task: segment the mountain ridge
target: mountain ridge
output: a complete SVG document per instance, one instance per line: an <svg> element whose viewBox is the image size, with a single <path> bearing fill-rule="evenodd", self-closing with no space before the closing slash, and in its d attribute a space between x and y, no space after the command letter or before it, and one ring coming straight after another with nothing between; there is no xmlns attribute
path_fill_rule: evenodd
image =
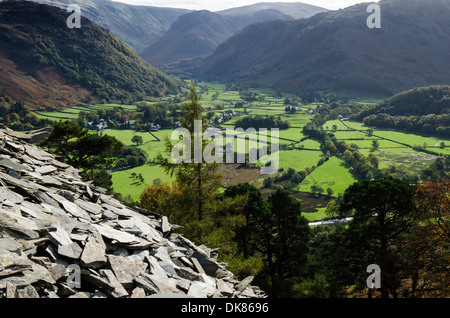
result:
<svg viewBox="0 0 450 318"><path fill-rule="evenodd" d="M212 53L215 48L233 34L243 27L243 21L237 21L231 17L227 17L205 10L200 10L184 15L178 18L176 22L171 26L170 30L154 43L143 50L140 54L145 60L154 65L162 65L196 57L202 57Z"/></svg>
<svg viewBox="0 0 450 318"><path fill-rule="evenodd" d="M255 4L237 7L229 9L214 12L223 15L247 15L252 14L258 11L265 10L276 10L282 13L292 17L294 19L298 19L307 17L325 11L329 11L326 9L318 6L307 4L300 2L292 3L294 2L260 2Z"/></svg>
<svg viewBox="0 0 450 318"><path fill-rule="evenodd" d="M448 83L450 68L448 61L450 57L449 25L445 13L450 11L449 1L439 0L424 3L420 1L384 0L379 2L382 11L382 29L370 29L366 26L367 12L367 4L360 4L340 10L319 13L310 18L292 21L273 21L254 24L248 26L223 43L195 70L194 75L207 80L246 81L254 85L268 86L294 93L301 93L306 91L337 90L383 96L388 96L414 87Z"/></svg>
<svg viewBox="0 0 450 318"><path fill-rule="evenodd" d="M193 10L182 9L147 6L137 6L109 0L31 0L42 4L49 4L64 9L70 4L75 4L80 6L82 15L86 17L98 25L106 28L127 44L137 52L146 46L155 41L166 32L174 21L181 15L191 12Z"/></svg>
<svg viewBox="0 0 450 318"><path fill-rule="evenodd" d="M324 11L325 9L300 3L284 4L284 10L280 11L274 3L267 3L235 8L220 12L213 12L205 10L196 11L180 16L172 25L169 31L156 41L141 51L140 55L151 64L159 66L176 62L198 58L202 58L213 52L216 47L234 34L250 24L263 21L276 20L291 20L297 17L308 17L318 12ZM287 10L287 8L294 8L294 6L302 9L301 11L297 10Z"/></svg>
<svg viewBox="0 0 450 318"><path fill-rule="evenodd" d="M111 101L135 99L139 95L158 96L178 91L178 84L172 79L144 61L108 30L96 25L85 17L81 18L82 28L69 29L65 23L70 13L53 6L25 1L9 1L0 3L0 84L3 94L13 100L20 100L30 107L64 106L89 102L92 97Z"/></svg>

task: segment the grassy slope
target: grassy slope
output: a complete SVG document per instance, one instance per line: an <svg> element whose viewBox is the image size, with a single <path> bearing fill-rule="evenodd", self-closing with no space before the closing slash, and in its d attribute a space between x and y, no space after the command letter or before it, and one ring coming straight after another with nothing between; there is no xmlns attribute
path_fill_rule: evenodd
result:
<svg viewBox="0 0 450 318"><path fill-rule="evenodd" d="M413 172L418 172L433 162L436 158L436 156L417 151L403 144L414 146L422 146L426 145L426 149L440 153L446 154L450 154L450 147L442 149L438 146L442 140L448 146L450 145L450 140L444 138L430 137L388 129L384 129L369 127L361 123L355 122L345 122L346 125L360 131L354 131L348 130L344 124L338 120L332 120L324 124L330 131L333 125L338 126L338 131L334 132L339 140L344 140L350 144L357 144L361 153L367 157L371 152L380 159L379 168L381 169L388 168L392 166ZM378 140L380 147L376 150L372 150L372 140ZM374 129L373 136L368 136L365 131L370 128ZM364 140L350 140L355 138L364 138ZM385 140L381 138L387 138L391 140Z"/></svg>
<svg viewBox="0 0 450 318"><path fill-rule="evenodd" d="M138 167L126 170L114 172L112 173L113 187L114 191L121 193L124 197L129 195L135 200L139 200L140 195L147 185L152 185L152 181L157 178L159 178L164 182L170 183L173 179L165 173L165 171L160 166L156 165L149 164L145 164L145 165ZM144 178L144 182L132 177L132 173L142 174Z"/></svg>
<svg viewBox="0 0 450 318"><path fill-rule="evenodd" d="M326 191L327 188L331 188L335 196L339 193L344 193L347 188L357 180L357 176L353 172L342 160L336 157L330 157L330 159L322 165L320 166L304 179L300 184L300 190L302 191L311 192L311 186L315 184L319 185L321 187Z"/></svg>
<svg viewBox="0 0 450 318"><path fill-rule="evenodd" d="M181 15L190 12L190 10L171 8L164 8L145 6L138 6L107 0L34 0L37 2L51 4L66 9L69 4L76 4L80 6L83 15L96 23L110 30L123 41L138 52L144 47L157 39L168 30L171 24Z"/></svg>

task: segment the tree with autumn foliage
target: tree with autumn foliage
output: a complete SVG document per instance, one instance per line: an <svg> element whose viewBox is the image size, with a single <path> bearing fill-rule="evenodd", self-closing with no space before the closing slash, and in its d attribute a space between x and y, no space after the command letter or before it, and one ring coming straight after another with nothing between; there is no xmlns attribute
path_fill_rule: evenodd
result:
<svg viewBox="0 0 450 318"><path fill-rule="evenodd" d="M447 177L439 181L431 181L420 184L416 192L416 200L418 209L424 214L426 222L418 228L413 246L415 251L414 260L417 270L413 277L411 289L414 297L450 297L450 178Z"/></svg>
<svg viewBox="0 0 450 318"><path fill-rule="evenodd" d="M431 181L420 184L416 192L418 208L423 211L427 212L432 224L434 224L437 234L444 240L450 241L450 178L448 177L438 181Z"/></svg>
<svg viewBox="0 0 450 318"><path fill-rule="evenodd" d="M176 182L173 182L171 187L168 183L159 183L161 184L147 186L141 194L140 197L140 205L141 207L150 211L165 215L170 217L177 209L177 203L176 197L180 195L179 187L177 186Z"/></svg>

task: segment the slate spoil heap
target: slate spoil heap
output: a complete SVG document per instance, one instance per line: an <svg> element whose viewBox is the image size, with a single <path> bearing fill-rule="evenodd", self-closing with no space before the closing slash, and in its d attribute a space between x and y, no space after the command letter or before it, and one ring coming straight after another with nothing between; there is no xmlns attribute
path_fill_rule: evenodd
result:
<svg viewBox="0 0 450 318"><path fill-rule="evenodd" d="M76 169L56 160L54 156L28 143L29 136L6 129L0 129L0 298L23 298L112 297L116 298L175 297L267 297L258 287L250 285L252 277L239 281L226 268L226 264L217 262L217 252L204 246L196 246L193 242L172 231L178 227L170 224L166 218L138 208L130 209L106 194L103 189L94 187L81 180Z"/></svg>

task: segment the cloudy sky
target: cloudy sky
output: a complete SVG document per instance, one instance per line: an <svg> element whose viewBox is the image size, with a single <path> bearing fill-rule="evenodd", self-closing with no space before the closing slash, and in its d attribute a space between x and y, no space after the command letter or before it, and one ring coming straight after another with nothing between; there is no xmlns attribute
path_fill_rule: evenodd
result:
<svg viewBox="0 0 450 318"><path fill-rule="evenodd" d="M262 2L301 2L318 6L333 10L347 7L358 3L367 2L374 2L370 0L284 0L280 1L274 0L112 0L130 4L155 6L166 7L183 8L197 10L204 9L212 11L216 11L236 7Z"/></svg>

